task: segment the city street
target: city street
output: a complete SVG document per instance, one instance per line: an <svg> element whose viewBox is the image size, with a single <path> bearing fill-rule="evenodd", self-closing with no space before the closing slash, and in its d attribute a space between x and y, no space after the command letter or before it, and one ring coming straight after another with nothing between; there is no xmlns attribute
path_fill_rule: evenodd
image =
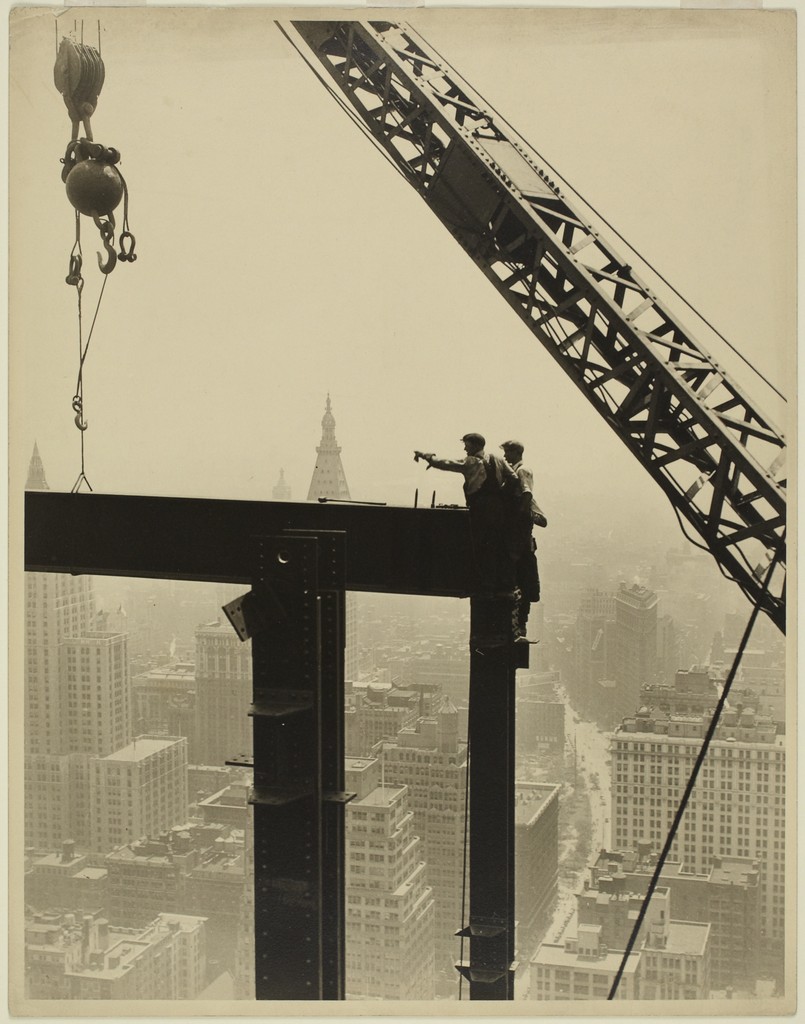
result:
<svg viewBox="0 0 805 1024"><path fill-rule="evenodd" d="M588 799L591 819L589 842L591 856L595 857L600 849L609 847L611 838L611 794L609 736L601 731L595 723L582 720L571 705L567 703L566 721L567 759L567 779L572 786L574 773L574 750L577 788L585 793ZM580 836L571 832L565 838L560 851L560 868L559 891L552 921L546 936L547 942L559 942L575 911L576 903L575 897L586 876L586 868L579 873L561 874L562 865L572 854ZM561 698L567 700L566 694L562 693Z"/></svg>

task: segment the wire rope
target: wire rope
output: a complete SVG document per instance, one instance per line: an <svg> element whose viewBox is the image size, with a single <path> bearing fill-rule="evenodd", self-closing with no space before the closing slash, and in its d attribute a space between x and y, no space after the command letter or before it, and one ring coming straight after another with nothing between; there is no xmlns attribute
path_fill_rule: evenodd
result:
<svg viewBox="0 0 805 1024"><path fill-rule="evenodd" d="M83 370L104 294L108 276L105 275L101 287L89 331L85 343L83 339L83 317L82 302L83 280L80 276L76 286L77 296L79 363L73 406L76 415L75 419L80 435L80 472L70 492L75 494L80 488L83 481L92 492L92 487L86 474L85 455L85 441L84 436L87 424L84 420L84 391ZM78 251L80 259L80 241L77 240ZM78 214L75 215L78 223Z"/></svg>
<svg viewBox="0 0 805 1024"><path fill-rule="evenodd" d="M468 830L469 808L470 764L470 737L468 728L467 740L465 792L464 809L463 836L462 894L461 901L461 924L460 961L463 967L464 957L464 946L465 938L464 931L467 925L466 916L467 871L468 857ZM459 973L459 1002L462 998L463 980L463 974Z"/></svg>

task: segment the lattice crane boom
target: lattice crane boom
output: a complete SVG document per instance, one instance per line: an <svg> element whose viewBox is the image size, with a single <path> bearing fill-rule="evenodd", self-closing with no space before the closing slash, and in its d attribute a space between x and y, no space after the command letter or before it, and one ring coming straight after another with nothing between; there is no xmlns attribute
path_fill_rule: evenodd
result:
<svg viewBox="0 0 805 1024"><path fill-rule="evenodd" d="M371 135L524 322L665 492L677 512L692 526L726 574L785 631L785 438L649 287L562 192L527 145L411 27L388 22L297 21L292 30L308 46ZM763 581L772 560L776 566L766 589Z"/></svg>

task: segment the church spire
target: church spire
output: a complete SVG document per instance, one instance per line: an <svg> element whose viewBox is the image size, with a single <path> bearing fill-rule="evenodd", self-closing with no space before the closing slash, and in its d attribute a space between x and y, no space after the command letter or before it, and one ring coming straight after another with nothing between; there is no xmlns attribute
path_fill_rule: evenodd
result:
<svg viewBox="0 0 805 1024"><path fill-rule="evenodd" d="M335 434L335 419L332 412L331 400L328 392L324 416L321 421L322 429L321 443L317 447L317 458L308 495L308 500L315 500L321 497L348 500L350 496L340 456L341 449L337 442Z"/></svg>
<svg viewBox="0 0 805 1024"><path fill-rule="evenodd" d="M284 477L284 469L281 467L278 481L272 490L272 499L276 501L287 501L291 499L291 490Z"/></svg>
<svg viewBox="0 0 805 1024"><path fill-rule="evenodd" d="M25 490L48 490L49 486L46 481L44 469L36 441L29 464L28 475Z"/></svg>

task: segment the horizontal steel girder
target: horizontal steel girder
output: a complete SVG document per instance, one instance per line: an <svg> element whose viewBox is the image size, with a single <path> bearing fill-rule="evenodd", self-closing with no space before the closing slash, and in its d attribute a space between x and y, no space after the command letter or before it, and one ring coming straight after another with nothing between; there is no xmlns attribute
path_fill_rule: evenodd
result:
<svg viewBox="0 0 805 1024"><path fill-rule="evenodd" d="M785 624L786 439L762 416L736 382L731 379L633 270L572 206L520 136L501 120L413 29L388 22L299 22L292 28L311 49L376 140L505 299L664 491L676 510L698 533L724 572L784 630ZM767 593L763 592L763 573L776 554L778 562Z"/></svg>
<svg viewBox="0 0 805 1024"><path fill-rule="evenodd" d="M456 508L412 508L309 502L270 502L30 491L25 494L25 568L29 571L60 572L240 583L250 583L253 575L252 537L282 533L286 529L310 531L341 531L346 537L346 590L457 597L467 597L472 566L468 510Z"/></svg>

